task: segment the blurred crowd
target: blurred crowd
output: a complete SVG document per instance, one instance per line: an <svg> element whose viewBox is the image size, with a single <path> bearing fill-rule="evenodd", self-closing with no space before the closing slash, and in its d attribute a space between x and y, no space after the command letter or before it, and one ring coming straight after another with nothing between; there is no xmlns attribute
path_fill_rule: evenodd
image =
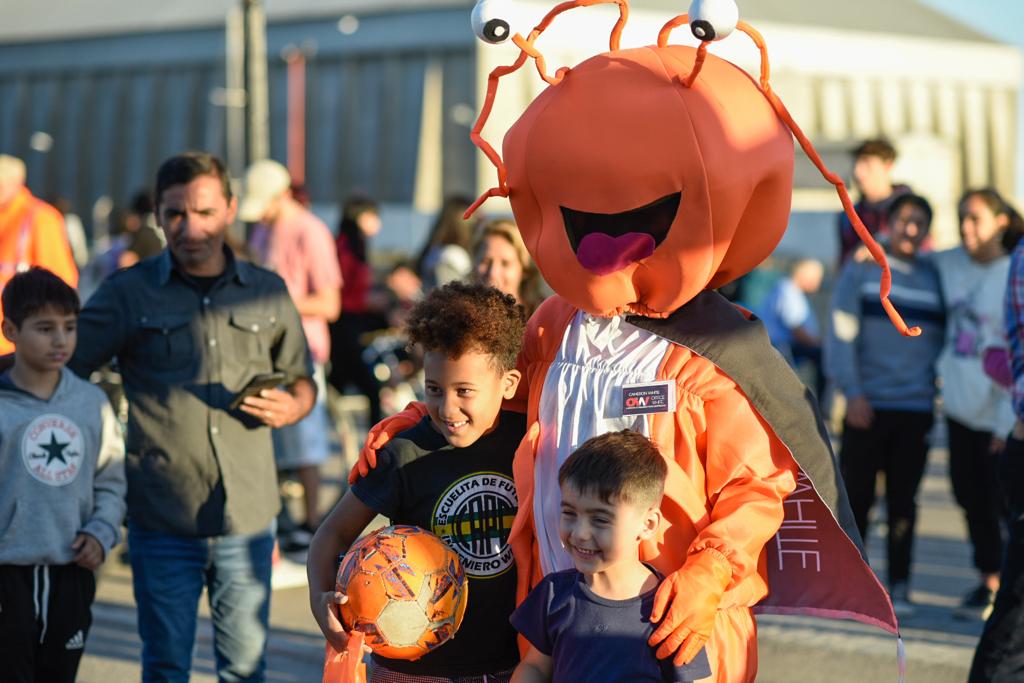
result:
<svg viewBox="0 0 1024 683"><path fill-rule="evenodd" d="M405 314L427 290L457 279L487 283L514 297L530 314L540 302L546 288L528 253L514 221L502 218L469 221L461 217L473 200L462 195L445 198L418 253L374 255L371 243L382 227L380 205L371 197L356 193L343 201L338 225L332 230L312 212L308 196L280 163L268 160L251 165L244 180L245 193L237 218L246 225L245 240L225 236L236 255L277 272L286 281L300 315L313 359L321 400L305 420L274 432L275 455L288 493L300 485L304 516L301 522L292 521L286 505L278 526L282 550L299 551L307 547L323 509L318 493L321 465L329 458L334 422L353 423L337 412L356 405L356 424L364 429L422 396L419 360L401 333ZM159 255L167 245L165 231L159 226L152 190L140 189L125 206L116 206L104 197L93 209L90 236L68 201L57 196L42 202L26 188L26 167L20 159L0 154L0 286L14 274L34 265L44 266L78 288L84 301L112 274ZM114 363L96 374L125 419L127 409ZM0 337L0 355L14 348ZM363 397L365 402L337 401L341 397ZM349 439L349 445L362 439L358 433Z"/></svg>
<svg viewBox="0 0 1024 683"><path fill-rule="evenodd" d="M987 618L995 605L1010 530L1018 513L1008 503L1018 482L1000 476L1000 467L1008 457L1008 441L1023 411L1014 409L1011 346L1023 322L1020 310L1007 304L1012 293L1011 256L1024 234L1024 221L1014 206L993 188L968 189L957 202L960 244L950 250L934 250L930 233L934 210L928 200L892 177L897 150L885 139L872 139L852 149L853 177L859 198L854 207L864 226L884 250L891 274L891 302L910 324L921 329L920 337L903 337L890 322L879 296L882 268L863 244L846 214L839 214L836 227L839 252L833 268L814 259L796 258L751 274L735 285L729 295L761 317L772 343L801 374L832 421L841 469L860 533L866 537L872 520L883 522L887 541L887 582L898 617L913 616L911 572L917 511L916 498L931 447L947 447L950 481L957 504L962 507L978 579L966 591L955 615L964 618ZM877 495L884 497L884 507L871 512Z"/></svg>
<svg viewBox="0 0 1024 683"><path fill-rule="evenodd" d="M934 213L928 199L891 177L897 150L883 138L860 144L851 154L858 217L886 254L892 282L891 302L921 337L903 337L891 324L878 295L882 270L844 213L835 226L839 248L834 264L807 258L777 259L722 292L761 319L773 345L800 374L830 419L847 492L862 537L873 523L885 519L887 583L898 616L914 615L912 572L918 491L931 447L947 447L952 490L965 518L978 580L966 590L956 614L965 618L988 618L999 594L1004 560L1014 556L1014 525L1021 511L1013 495L1020 482L1003 474L1007 457L1020 453L1024 364L1019 337L1024 324L1021 258L1010 260L1024 232L1024 219L994 188L969 189L958 202L960 246L936 252L929 237ZM300 491L302 518L294 521L286 505L275 526L281 548L301 552L321 520L320 469L332 453L331 437L349 406L358 406L360 427L371 425L422 395L419 360L401 333L405 313L429 290L456 279L485 282L512 296L531 314L548 292L513 220L465 220L471 197L446 197L421 248L405 255L375 254L372 243L383 227L378 202L364 194L347 197L333 230L311 211L307 197L282 164L265 159L248 168L237 216L246 225L245 240L227 239L237 258L264 266L281 276L300 318L312 363L312 379L319 388L315 405L303 419L273 429L273 447L280 476ZM64 199L39 200L26 188L23 161L0 154L0 286L32 266L44 266L88 297L114 274L161 257L172 234L156 212L153 192L140 190L125 207L107 207L86 238L83 222ZM112 398L123 401L116 384L117 361L104 369ZM10 343L0 338L0 354L12 351ZM884 512L873 507L879 494L885 499ZM1014 603L1001 610L1014 615Z"/></svg>

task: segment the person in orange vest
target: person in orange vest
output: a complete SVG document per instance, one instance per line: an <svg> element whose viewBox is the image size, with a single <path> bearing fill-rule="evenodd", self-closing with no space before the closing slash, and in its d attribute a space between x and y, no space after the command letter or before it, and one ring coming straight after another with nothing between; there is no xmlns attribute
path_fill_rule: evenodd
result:
<svg viewBox="0 0 1024 683"><path fill-rule="evenodd" d="M65 231L63 218L58 210L33 196L25 185L26 167L22 160L9 155L0 154L0 291L16 273L28 270L32 266L41 266L51 271L73 287L78 287L78 273ZM0 355L11 353L14 347L7 339L0 337Z"/></svg>

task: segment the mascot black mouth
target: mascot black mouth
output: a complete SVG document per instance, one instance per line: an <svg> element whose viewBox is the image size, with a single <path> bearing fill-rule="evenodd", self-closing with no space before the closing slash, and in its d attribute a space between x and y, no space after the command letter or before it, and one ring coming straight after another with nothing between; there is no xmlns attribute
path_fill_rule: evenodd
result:
<svg viewBox="0 0 1024 683"><path fill-rule="evenodd" d="M667 236L678 211L681 200L681 191L661 198L641 207L614 214L593 213L560 207L567 236L580 264L589 271L599 275L606 275L622 269L631 264L649 257Z"/></svg>

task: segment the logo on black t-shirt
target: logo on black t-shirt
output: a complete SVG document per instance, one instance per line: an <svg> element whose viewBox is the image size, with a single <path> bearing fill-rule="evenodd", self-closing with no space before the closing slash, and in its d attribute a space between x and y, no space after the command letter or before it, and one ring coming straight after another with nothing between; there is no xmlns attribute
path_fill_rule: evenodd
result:
<svg viewBox="0 0 1024 683"><path fill-rule="evenodd" d="M513 558L508 538L518 507L518 502L512 479L498 472L476 472L457 480L440 496L432 514L432 531L458 553L467 574L475 578L490 578L502 574L512 566Z"/></svg>

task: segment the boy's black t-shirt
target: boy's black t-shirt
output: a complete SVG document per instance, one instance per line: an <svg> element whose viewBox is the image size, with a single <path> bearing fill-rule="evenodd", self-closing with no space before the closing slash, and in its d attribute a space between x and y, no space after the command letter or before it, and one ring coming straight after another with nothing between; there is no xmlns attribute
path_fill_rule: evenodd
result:
<svg viewBox="0 0 1024 683"><path fill-rule="evenodd" d="M351 487L354 494L369 507L390 519L392 524L415 525L435 533L458 553L469 579L469 599L463 623L453 639L414 662L373 656L387 668L401 673L439 676L464 676L490 674L514 667L519 659L515 632L508 620L515 607L516 571L508 538L518 506L512 475L513 455L525 433L525 415L502 410L496 429L466 448L453 448L432 425L429 416L388 443L378 454L377 467Z"/></svg>

